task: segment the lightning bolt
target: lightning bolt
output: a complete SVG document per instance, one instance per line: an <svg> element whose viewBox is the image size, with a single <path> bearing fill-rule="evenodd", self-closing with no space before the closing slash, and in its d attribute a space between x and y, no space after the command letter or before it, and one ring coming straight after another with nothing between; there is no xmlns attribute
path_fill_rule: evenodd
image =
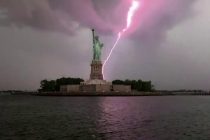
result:
<svg viewBox="0 0 210 140"><path fill-rule="evenodd" d="M111 49L111 50L104 62L102 69L103 76L104 74L104 69L112 54L117 45L120 40L122 35L129 29L132 23L133 17L136 12L140 6L140 2L137 0L132 0L132 4L130 8L129 9L128 13L127 14L127 24L125 28L121 30L118 34L118 36L112 48Z"/></svg>

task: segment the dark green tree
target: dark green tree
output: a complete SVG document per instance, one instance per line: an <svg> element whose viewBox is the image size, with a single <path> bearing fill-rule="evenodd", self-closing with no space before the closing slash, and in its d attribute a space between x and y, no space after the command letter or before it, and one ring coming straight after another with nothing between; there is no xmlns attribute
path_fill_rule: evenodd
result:
<svg viewBox="0 0 210 140"><path fill-rule="evenodd" d="M115 85L130 85L132 90L143 91L150 91L154 90L154 86L152 85L151 81L143 81L139 79L140 80L132 80L126 79L125 81L119 80L115 80L112 82L114 86Z"/></svg>
<svg viewBox="0 0 210 140"><path fill-rule="evenodd" d="M112 84L117 85L124 85L124 81L120 80L114 80L112 83Z"/></svg>
<svg viewBox="0 0 210 140"><path fill-rule="evenodd" d="M49 81L47 80L42 80L40 84L42 85L40 87L42 88L39 90L44 91L55 91L56 83L54 80Z"/></svg>
<svg viewBox="0 0 210 140"><path fill-rule="evenodd" d="M51 81L46 80L42 80L40 84L40 88L42 89L38 90L44 92L53 91L58 91L60 90L60 86L65 85L74 85L81 84L79 83L84 81L84 80L80 78L66 78L64 77L59 79L53 80L49 80Z"/></svg>
<svg viewBox="0 0 210 140"><path fill-rule="evenodd" d="M60 90L60 86L65 85L77 85L84 81L83 79L79 78L68 78L62 77L64 78L57 79L56 82L56 91L59 91Z"/></svg>

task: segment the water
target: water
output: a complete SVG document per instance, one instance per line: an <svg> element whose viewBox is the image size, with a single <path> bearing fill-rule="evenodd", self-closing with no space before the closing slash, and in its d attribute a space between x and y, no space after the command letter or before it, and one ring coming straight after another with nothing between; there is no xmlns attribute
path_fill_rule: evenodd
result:
<svg viewBox="0 0 210 140"><path fill-rule="evenodd" d="M50 97L28 96L16 96L0 96L0 140L55 140L93 140L91 139L104 140L161 140L210 140L210 96L175 96L153 97Z"/></svg>

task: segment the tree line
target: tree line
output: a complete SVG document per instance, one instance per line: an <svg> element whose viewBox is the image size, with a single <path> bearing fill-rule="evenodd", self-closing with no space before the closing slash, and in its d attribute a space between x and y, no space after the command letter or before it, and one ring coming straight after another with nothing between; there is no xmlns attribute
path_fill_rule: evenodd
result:
<svg viewBox="0 0 210 140"><path fill-rule="evenodd" d="M77 85L84 81L83 79L79 78L70 78L72 77L66 78L64 77L59 79L53 80L46 80L46 79L41 81L40 83L40 87L39 91L42 92L54 91L58 91L60 90L60 86L65 85ZM154 90L154 86L153 86L151 81L134 80L115 80L111 82L113 83L111 84L116 85L130 85L132 90L143 91L150 91Z"/></svg>
<svg viewBox="0 0 210 140"><path fill-rule="evenodd" d="M128 80L129 79L125 80L115 80L111 83L114 85L130 85L132 90L143 91L150 91L154 90L154 86L153 86L151 81L134 80Z"/></svg>
<svg viewBox="0 0 210 140"><path fill-rule="evenodd" d="M80 78L70 78L72 77L66 78L64 77L59 79L53 80L48 80L50 81L46 80L47 79L41 81L40 83L40 87L39 91L43 92L52 91L58 91L60 90L60 86L65 85L74 85L81 84L79 83L84 81L84 80Z"/></svg>

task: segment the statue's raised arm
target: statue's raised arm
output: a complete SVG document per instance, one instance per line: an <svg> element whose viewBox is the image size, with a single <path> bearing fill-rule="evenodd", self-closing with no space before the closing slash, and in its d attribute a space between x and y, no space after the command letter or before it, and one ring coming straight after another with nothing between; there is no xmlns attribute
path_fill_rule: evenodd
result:
<svg viewBox="0 0 210 140"><path fill-rule="evenodd" d="M93 41L93 45L95 45L95 33L94 29L92 29Z"/></svg>

